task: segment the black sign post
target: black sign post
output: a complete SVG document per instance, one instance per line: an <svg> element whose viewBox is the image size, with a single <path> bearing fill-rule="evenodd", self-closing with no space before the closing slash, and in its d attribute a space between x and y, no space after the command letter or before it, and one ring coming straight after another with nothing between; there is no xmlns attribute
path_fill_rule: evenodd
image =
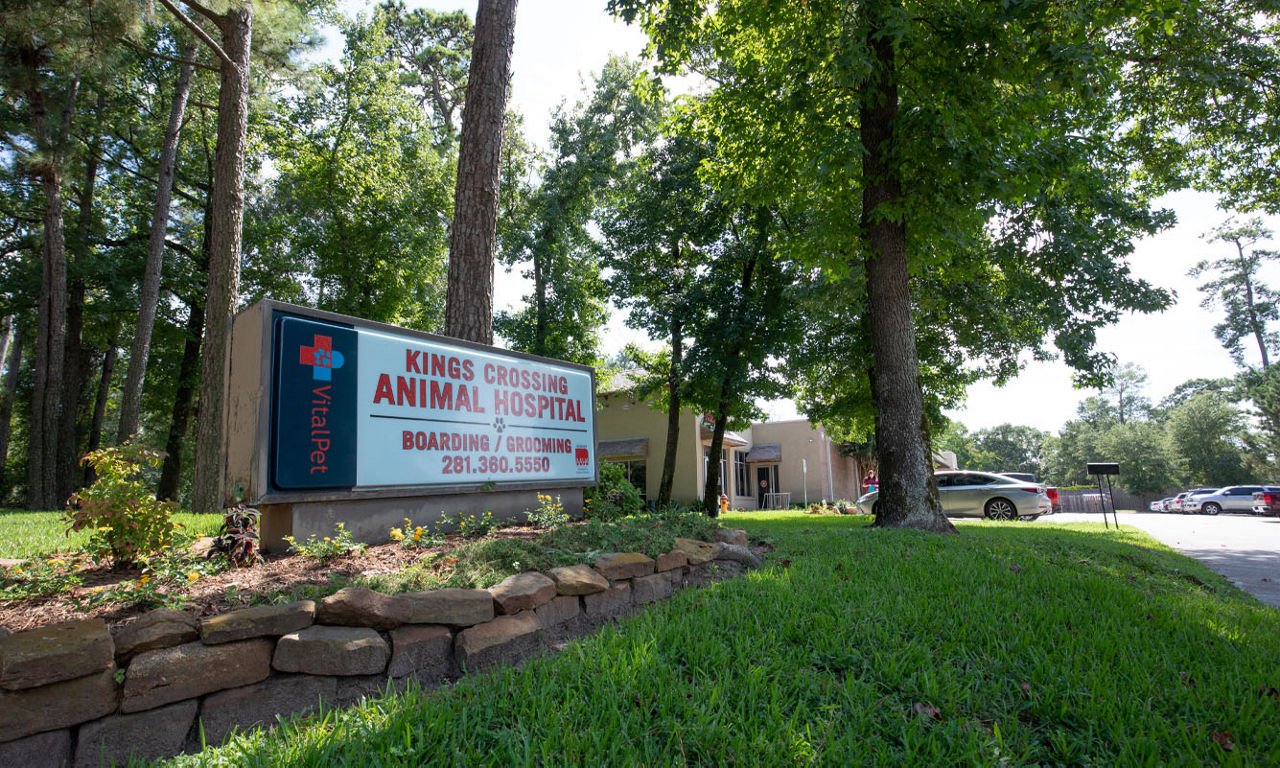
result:
<svg viewBox="0 0 1280 768"><path fill-rule="evenodd" d="M1102 462L1094 463L1087 463L1087 474L1096 476L1099 490L1104 522L1104 527L1108 527L1107 516L1106 518L1108 504L1110 505L1111 513L1118 530L1119 527L1118 518L1116 514L1112 492L1111 475L1119 475L1119 464ZM1106 491L1104 496L1103 487L1103 476L1106 476Z"/></svg>

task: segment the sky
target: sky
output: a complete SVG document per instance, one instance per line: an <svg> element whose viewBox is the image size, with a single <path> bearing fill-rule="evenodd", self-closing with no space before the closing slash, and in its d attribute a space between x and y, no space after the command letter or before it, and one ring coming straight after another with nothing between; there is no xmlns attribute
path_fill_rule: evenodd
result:
<svg viewBox="0 0 1280 768"><path fill-rule="evenodd" d="M1207 242L1201 235L1225 221L1229 214L1217 208L1214 196L1188 191L1168 195L1157 203L1176 212L1178 225L1137 243L1130 263L1133 275L1175 292L1176 304L1164 312L1150 315L1128 315L1098 334L1098 349L1114 355L1120 363L1135 363L1149 375L1145 395L1156 403L1187 379L1232 376L1239 370L1213 335L1212 327L1220 320L1220 310L1202 308L1196 280L1186 273L1200 260L1230 254L1232 245ZM552 111L561 103L576 103L583 91L583 80L600 70L611 54L640 56L647 40L642 32L607 15L604 0L521 0L518 6L512 66L511 106L524 116L526 135L545 148ZM1029 363L1018 377L999 389L987 382L972 386L964 406L946 414L972 431L1005 423L1023 424L1053 433L1074 416L1078 402L1096 391L1074 389L1069 368L1060 362ZM499 268L495 288L495 308L516 308L529 292L530 282ZM627 328L617 312L603 336L606 355L630 343L653 346L642 332ZM791 401L775 401L764 405L771 419L795 418L797 413ZM474 15L475 3L407 1L408 6L452 10L461 7ZM1264 283L1280 285L1280 264L1263 273ZM326 48L335 57L341 52L341 37L334 32ZM341 7L349 13L372 5L350 0ZM1273 230L1280 231L1280 217L1266 219Z"/></svg>

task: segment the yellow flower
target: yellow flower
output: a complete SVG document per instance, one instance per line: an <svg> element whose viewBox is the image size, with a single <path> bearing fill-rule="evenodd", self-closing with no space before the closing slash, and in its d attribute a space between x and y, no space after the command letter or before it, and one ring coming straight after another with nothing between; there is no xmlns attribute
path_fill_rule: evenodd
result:
<svg viewBox="0 0 1280 768"><path fill-rule="evenodd" d="M323 541L327 542L331 542L331 538L329 537L324 537Z"/></svg>
<svg viewBox="0 0 1280 768"><path fill-rule="evenodd" d="M192 571L187 573L187 579L190 581L194 581L200 578L200 574L196 571Z"/></svg>
<svg viewBox="0 0 1280 768"><path fill-rule="evenodd" d="M143 574L140 578L138 582L139 586L144 586L150 581L151 577L149 574Z"/></svg>
<svg viewBox="0 0 1280 768"><path fill-rule="evenodd" d="M398 541L403 540L405 537L404 533L398 528L393 528L390 532L390 537Z"/></svg>

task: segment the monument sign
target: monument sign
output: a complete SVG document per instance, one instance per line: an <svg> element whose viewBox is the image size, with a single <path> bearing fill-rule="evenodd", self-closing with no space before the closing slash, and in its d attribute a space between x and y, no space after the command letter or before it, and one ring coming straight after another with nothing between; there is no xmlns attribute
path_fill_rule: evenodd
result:
<svg viewBox="0 0 1280 768"><path fill-rule="evenodd" d="M567 509L581 509L581 487L596 483L594 372L591 368L265 300L238 314L234 320L228 414L227 487L243 487L248 502L261 507L275 536L324 531L340 520L366 541L385 541L386 530L407 516L423 523L459 511L508 517L536 505L536 493L560 489Z"/></svg>

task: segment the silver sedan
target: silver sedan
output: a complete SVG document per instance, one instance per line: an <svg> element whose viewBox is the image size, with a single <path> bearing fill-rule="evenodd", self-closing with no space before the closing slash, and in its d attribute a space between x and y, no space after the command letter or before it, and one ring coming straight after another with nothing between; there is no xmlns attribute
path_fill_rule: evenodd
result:
<svg viewBox="0 0 1280 768"><path fill-rule="evenodd" d="M967 516L984 517L995 520L1030 519L1052 512L1052 506L1043 484L1025 482L992 473L965 471L946 471L935 474L944 513L948 516ZM863 514L875 514L878 497L878 491L863 495L856 503Z"/></svg>

